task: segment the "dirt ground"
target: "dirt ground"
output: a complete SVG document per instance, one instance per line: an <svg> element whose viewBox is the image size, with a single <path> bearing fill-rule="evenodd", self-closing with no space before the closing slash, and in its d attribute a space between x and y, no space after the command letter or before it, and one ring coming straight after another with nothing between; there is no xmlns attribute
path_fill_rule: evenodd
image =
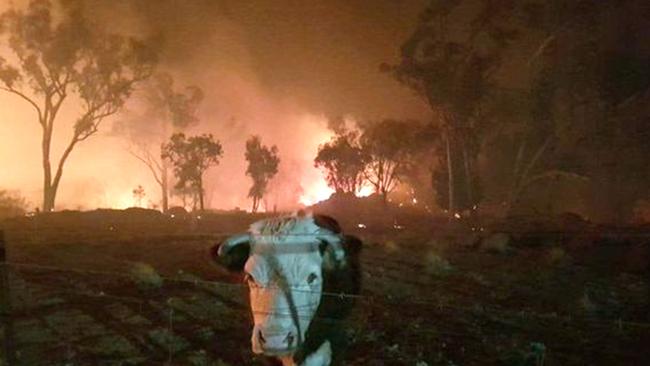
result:
<svg viewBox="0 0 650 366"><path fill-rule="evenodd" d="M364 226L353 217L342 220L343 227L363 239L363 290L351 318L343 323L350 346L345 355L345 365L641 365L647 361L644 346L650 345L650 301L648 293L648 237L643 230L614 232L612 237L591 225L533 238L534 228L517 223L507 227L523 229L515 233L499 226L450 225L427 218L402 218L399 223ZM238 213L173 218L145 211L97 211L84 213L66 212L9 220L4 223L10 276L12 329L3 337L12 336L19 365L262 365L250 350L250 317L247 305L247 292L240 279L210 264L206 250L226 235L244 230L249 224L263 216Z"/></svg>

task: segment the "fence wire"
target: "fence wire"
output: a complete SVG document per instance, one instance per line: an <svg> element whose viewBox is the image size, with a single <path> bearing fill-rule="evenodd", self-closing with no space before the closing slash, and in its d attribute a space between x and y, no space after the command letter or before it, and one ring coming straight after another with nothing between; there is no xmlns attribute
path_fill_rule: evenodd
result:
<svg viewBox="0 0 650 366"><path fill-rule="evenodd" d="M299 292L316 294L337 299L350 299L361 300L372 303L403 305L419 305L440 310L448 308L473 312L478 310L503 314L540 318L555 319L565 321L578 320L603 325L625 326L645 328L650 328L650 323L623 320L618 318L605 320L566 314L530 312L525 310L509 310L483 304L479 306L467 306L451 305L435 301L410 297L408 300L388 294L384 295L353 294L341 292L313 291L294 286L282 287L270 285L260 287L276 291L282 291L287 288L292 292ZM26 268L67 273L99 275L124 279L133 279L133 275L119 272L64 268L55 266L26 263L7 262L1 265L17 268ZM158 275L163 280L171 283L195 285L206 285L218 288L238 289L249 290L248 284L243 283L235 283L198 279L190 279ZM127 297L107 294L103 291L94 292L90 291L82 292L65 288L59 287L60 291L101 298L112 298L141 303L148 298ZM288 315L288 313L275 313L279 315Z"/></svg>

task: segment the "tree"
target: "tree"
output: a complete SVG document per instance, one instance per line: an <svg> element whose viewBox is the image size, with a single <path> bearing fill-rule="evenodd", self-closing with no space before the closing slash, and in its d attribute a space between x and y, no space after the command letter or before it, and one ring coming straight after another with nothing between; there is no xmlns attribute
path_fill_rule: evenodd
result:
<svg viewBox="0 0 650 366"><path fill-rule="evenodd" d="M542 190L549 191L550 182L562 180L576 187L588 187L591 197L591 216L620 221L629 215L635 201L646 198L650 173L645 162L649 152L647 142L648 100L650 96L650 54L644 42L650 22L644 12L646 2L639 0L624 0L616 2L533 0L522 2L499 2L484 0L431 1L413 35L403 44L401 63L383 68L425 98L437 115L444 138L435 141L440 159L434 178L437 193L452 211L469 207L479 200L479 188L490 199L504 203L507 208L521 208L523 202ZM583 207L586 196L577 199Z"/></svg>
<svg viewBox="0 0 650 366"><path fill-rule="evenodd" d="M395 78L424 98L439 118L436 122L444 132L441 149L444 153L440 166L446 176L434 175L433 183L444 181L447 187L447 206L452 214L459 206L470 207L477 203L476 187L477 183L476 164L481 126L481 106L491 91L494 75L502 60L504 51L517 34L512 24L512 8L508 2L496 2L487 0L459 1L440 1L431 2L422 14L417 28L401 49L401 62L395 66L382 65L382 69L393 74ZM451 24L467 24L469 29L451 26ZM462 17L451 22L449 17Z"/></svg>
<svg viewBox="0 0 650 366"><path fill-rule="evenodd" d="M161 190L161 204L163 212L167 212L169 205L169 190L168 161L161 159L161 152L162 144L169 139L171 133L181 131L195 124L198 120L197 109L204 96L202 89L195 86L187 86L184 91L175 90L173 77L166 73L157 73L144 84L143 93L145 108L144 113L140 114L131 113L128 118L119 122L115 128L119 133L125 135L130 143L129 152L148 167Z"/></svg>
<svg viewBox="0 0 650 366"><path fill-rule="evenodd" d="M248 167L245 173L253 179L253 184L249 191L248 196L253 199L252 212L257 212L261 200L266 193L268 183L277 173L280 160L278 156L278 150L276 146L268 147L262 145L261 140L259 136L251 136L246 142L246 148L245 157L248 162Z"/></svg>
<svg viewBox="0 0 650 366"><path fill-rule="evenodd" d="M376 193L380 194L385 203L387 196L401 179L416 142L416 138L419 125L416 121L405 121L386 119L381 121L367 123L361 127L360 146L366 162L364 173L364 177L374 188Z"/></svg>
<svg viewBox="0 0 650 366"><path fill-rule="evenodd" d="M328 142L319 146L318 153L314 161L314 166L318 168L323 168L327 173L327 184L338 193L350 193L355 194L362 184L364 179L364 172L366 165L366 159L363 151L359 143L359 134L354 131L348 131L344 129L338 131L336 135Z"/></svg>
<svg viewBox="0 0 650 366"><path fill-rule="evenodd" d="M522 88L520 93L502 91L493 96L482 112L494 126L482 149L485 164L483 179L491 181L491 195L500 197L509 210L519 210L536 193L550 190L551 182L562 181L580 189L584 195L577 198L579 209L593 218L620 221L629 216L635 201L644 198L650 175L644 167L648 153L647 134L642 126L647 125L650 76L647 66L650 61L650 56L642 41L650 22L642 15L643 1L626 0L617 3L574 1L530 1L520 4L516 13L523 21L522 31L530 52L519 64L508 71L520 69L526 77L519 77ZM503 187L497 193L494 187Z"/></svg>
<svg viewBox="0 0 650 366"><path fill-rule="evenodd" d="M601 220L622 222L631 216L635 202L648 197L647 188L650 183L650 172L647 168L647 157L650 153L648 126L650 119L650 51L646 46L650 21L645 12L648 3L640 0L626 0L618 2L589 2L579 1L566 3L559 1L533 2L534 6L525 9L530 28L543 35L543 39L530 61L544 98L536 114L545 114L547 120L553 121L556 132L553 138L554 157L553 166L565 171L579 173L584 182L588 176L590 216Z"/></svg>
<svg viewBox="0 0 650 366"><path fill-rule="evenodd" d="M185 187L192 187L199 197L200 209L204 211L204 194L203 175L208 168L219 163L219 158L223 155L222 147L218 140L216 142L211 134L205 134L198 136L186 137L184 133L175 133L171 137L169 142L162 145L162 159L168 159L172 164L174 169L174 173L178 181L175 187L177 189L181 189Z"/></svg>
<svg viewBox="0 0 650 366"><path fill-rule="evenodd" d="M15 95L29 104L37 114L37 121L42 128L41 141L43 175L43 211L54 210L55 201L66 161L77 145L97 133L102 121L119 111L132 92L135 84L149 77L155 62L155 54L141 42L134 39L107 33L102 30L91 27L91 23L84 17L82 3L65 1L61 3L63 9L62 20L54 22L51 3L46 0L32 0L25 11L9 10L2 15L2 30L8 34L8 46L15 57L16 63L0 57L0 89ZM74 126L71 137L53 170L51 158L52 135L64 102L71 100L80 111Z"/></svg>
<svg viewBox="0 0 650 366"><path fill-rule="evenodd" d="M132 191L136 204L137 207L142 207L142 201L146 194L144 188L140 185L139 185Z"/></svg>
<svg viewBox="0 0 650 366"><path fill-rule="evenodd" d="M191 187L186 185L181 187L177 186L173 187L171 195L181 198L182 207L186 209L188 208L188 198L191 199L192 209L196 210L199 202L198 195L195 189Z"/></svg>

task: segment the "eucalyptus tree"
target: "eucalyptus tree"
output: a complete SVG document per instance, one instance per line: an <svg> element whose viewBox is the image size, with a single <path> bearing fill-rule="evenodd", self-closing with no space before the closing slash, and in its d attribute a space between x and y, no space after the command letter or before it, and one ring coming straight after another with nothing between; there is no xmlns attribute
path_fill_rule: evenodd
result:
<svg viewBox="0 0 650 366"><path fill-rule="evenodd" d="M14 95L29 105L36 114L35 121L41 126L41 161L43 172L43 211L54 210L57 192L60 185L66 163L75 147L97 133L103 121L120 110L133 91L135 84L150 77L156 61L156 54L141 41L109 32L94 26L84 15L83 3L63 1L61 18L55 20L51 2L46 0L32 0L25 10L10 9L2 15L2 36L12 54L7 58L0 56L0 89ZM61 119L60 111L66 103L76 106L77 113L70 136L60 157L52 159L53 134Z"/></svg>

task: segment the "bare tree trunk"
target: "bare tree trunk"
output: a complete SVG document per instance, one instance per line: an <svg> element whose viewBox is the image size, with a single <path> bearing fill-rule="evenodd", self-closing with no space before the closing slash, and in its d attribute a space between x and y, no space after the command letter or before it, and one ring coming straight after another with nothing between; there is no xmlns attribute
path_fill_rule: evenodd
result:
<svg viewBox="0 0 650 366"><path fill-rule="evenodd" d="M448 207L450 215L453 215L455 210L454 199L454 180L453 167L451 155L450 137L449 128L447 128L446 141L446 153L448 176Z"/></svg>
<svg viewBox="0 0 650 366"><path fill-rule="evenodd" d="M509 206L511 202L511 199L514 195L515 190L516 191L519 180L519 176L520 168L522 163L523 157L526 147L526 139L523 137L517 153L514 169L512 177L512 182L510 186L510 189L508 193L507 200Z"/></svg>
<svg viewBox="0 0 650 366"><path fill-rule="evenodd" d="M162 197L162 211L167 212L169 208L169 173L168 175L169 167L169 163L167 159L162 158L163 147L164 141L159 144L159 153L160 155L156 158L160 158L160 181ZM163 122L162 127L162 135L164 139L169 138L169 126ZM183 200L184 204L185 207L185 200ZM153 161L157 161L157 159Z"/></svg>
<svg viewBox="0 0 650 366"><path fill-rule="evenodd" d="M200 210L203 211L204 209L204 193L203 188L202 177L199 177L199 193L198 191L199 196Z"/></svg>
<svg viewBox="0 0 650 366"><path fill-rule="evenodd" d="M43 212L49 212L53 210L54 206L54 201L52 197L51 188L51 174L50 151L52 130L47 126L43 126L42 147L42 162L44 175L43 176L44 179L43 184Z"/></svg>
<svg viewBox="0 0 650 366"><path fill-rule="evenodd" d="M467 147L466 137L463 137L462 142L462 151L464 163L464 171L466 179L466 189L467 199L470 207L474 205L473 189L472 184L472 173L470 167L470 162L468 154Z"/></svg>
<svg viewBox="0 0 650 366"><path fill-rule="evenodd" d="M50 211L54 209L54 207L56 196L63 172L63 169L67 160L75 146L80 140L78 135L74 135L60 158L57 167L56 173L53 180L49 187L48 199L49 198L48 202L50 209Z"/></svg>
<svg viewBox="0 0 650 366"><path fill-rule="evenodd" d="M168 176L168 167L167 163L163 160L162 165L161 174L161 178L162 210L163 213L167 212L169 208L169 199Z"/></svg>
<svg viewBox="0 0 650 366"><path fill-rule="evenodd" d="M44 188L44 201L43 208L44 212L50 212L54 210L55 194L54 189L49 186Z"/></svg>
<svg viewBox="0 0 650 366"><path fill-rule="evenodd" d="M528 178L530 173L536 165L539 160L549 145L551 141L551 137L549 135L544 142L537 150L524 169L519 176L515 177L516 183L513 190L510 193L507 205L507 210L510 211L514 203L518 198L524 188L528 186L529 182Z"/></svg>

